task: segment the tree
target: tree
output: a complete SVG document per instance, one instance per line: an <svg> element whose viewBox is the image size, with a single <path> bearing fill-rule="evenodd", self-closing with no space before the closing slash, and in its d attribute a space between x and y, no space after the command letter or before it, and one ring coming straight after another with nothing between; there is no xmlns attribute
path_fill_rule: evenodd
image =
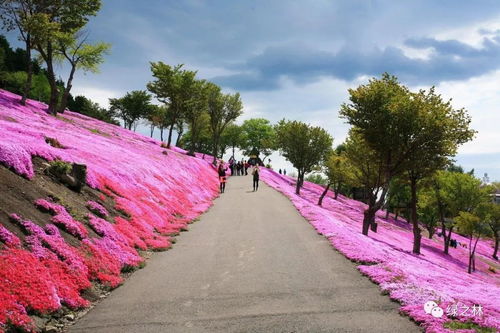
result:
<svg viewBox="0 0 500 333"><path fill-rule="evenodd" d="M408 209L410 200L410 189L406 180L399 177L394 177L390 182L388 191L386 197L386 201L384 205L386 210L386 218L389 218L389 213L392 212L395 214L395 220L397 220L399 215L401 212L406 213ZM405 214L405 218L409 221L407 214Z"/></svg>
<svg viewBox="0 0 500 333"><path fill-rule="evenodd" d="M399 136L408 148L401 149L404 153L404 169L410 185L410 209L411 213L410 220L413 226L414 241L413 246L413 253L420 254L421 232L419 227L417 211L417 186L421 180L431 175L436 171L445 168L449 161L457 152L458 146L474 138L475 131L469 129L471 120L467 113L464 109L454 110L449 101L445 102L432 88L428 91L421 90L417 93L408 93L399 97L397 104L399 110L398 114L404 117L406 125L402 130Z"/></svg>
<svg viewBox="0 0 500 333"><path fill-rule="evenodd" d="M83 96L77 96L74 98L70 98L68 101L68 107L71 111L86 115L112 124L119 125L119 123L114 119L115 115L112 110L107 110L99 106L99 104L93 102L89 99Z"/></svg>
<svg viewBox="0 0 500 333"><path fill-rule="evenodd" d="M208 109L208 83L204 80L196 80L191 87L191 95L186 104L186 111L184 117L189 127L190 133L191 135L188 154L194 156L194 154L198 140L204 124L203 119L203 115L207 113Z"/></svg>
<svg viewBox="0 0 500 333"><path fill-rule="evenodd" d="M213 158L214 165L219 152L221 136L228 125L239 117L243 112L243 105L239 93L225 95L220 92L220 87L212 83L208 83L208 114L210 118L210 123L209 123L212 136L212 140L213 148L212 150Z"/></svg>
<svg viewBox="0 0 500 333"><path fill-rule="evenodd" d="M43 1L32 1L33 6L32 13L24 22L25 29L31 33L32 43L45 62L47 67L47 76L51 89L51 93L48 110L50 114L56 114L62 108L57 106L61 98L54 67L56 61L60 60L66 50L74 49L74 45L80 44L76 40L78 33L87 23L90 16L95 16L99 10L101 5L101 0L74 0L70 1L50 0ZM98 57L95 56L97 50L105 51L101 47L97 47L90 53L89 47L82 53L88 57L87 61L80 60L76 61L84 68L91 69L100 62ZM79 55L72 60L81 59ZM89 67L86 66L90 63Z"/></svg>
<svg viewBox="0 0 500 333"><path fill-rule="evenodd" d="M487 223L490 233L493 237L495 243L493 252L492 257L496 260L498 260L498 253L500 237L500 205L490 202L480 204L476 210L477 215L480 217L483 222Z"/></svg>
<svg viewBox="0 0 500 333"><path fill-rule="evenodd" d="M192 86L195 81L196 72L182 69L184 65L180 64L173 67L162 62L151 62L151 70L156 80L148 83L146 88L161 102L168 105L169 121L169 131L167 143L167 147L170 148L172 139L172 132L179 119L184 117L186 109L192 94Z"/></svg>
<svg viewBox="0 0 500 333"><path fill-rule="evenodd" d="M203 113L199 119L199 123L200 131L195 142L193 143L195 147L195 151L204 154L211 154L213 146L212 143L212 137L209 124L210 120L208 113ZM180 145L184 147L190 147L191 143L191 130L189 129L183 136L180 141Z"/></svg>
<svg viewBox="0 0 500 333"><path fill-rule="evenodd" d="M324 191L320 197L318 203L321 207L323 199L332 185L335 194L334 199L337 200L342 185L346 183L353 183L353 178L352 167L349 162L344 152L340 152L337 150L328 156L325 162L325 171L327 178L327 185Z"/></svg>
<svg viewBox="0 0 500 333"><path fill-rule="evenodd" d="M23 41L25 45L25 60L27 65L25 69L27 74L22 95L21 104L26 106L26 100L31 90L33 71L32 53L33 47L32 34L26 23L28 19L32 14L33 10L33 0L4 0L0 2L0 17L3 21L4 27L7 31L11 31L17 29L19 33L19 39Z"/></svg>
<svg viewBox="0 0 500 333"><path fill-rule="evenodd" d="M408 89L400 84L396 77L384 74L381 79L371 79L368 84L360 86L356 89L349 89L350 103L344 103L341 107L340 116L346 119L349 124L353 126L352 131L359 137L353 138L352 142L361 141L364 146L363 150L369 151L372 157L372 163L379 163L370 167L370 173L377 172L376 182L368 181L370 189L378 192L375 198L370 194L371 199L368 200L368 207L365 211L363 225L363 234L368 235L368 229L371 223L375 223L375 214L383 205L391 179L402 172L405 159L411 152L411 146L406 143L413 133L406 133L408 112L407 108L402 108L398 105L408 94ZM371 229L377 229L374 224Z"/></svg>
<svg viewBox="0 0 500 333"><path fill-rule="evenodd" d="M244 136L243 133L241 126L236 125L238 124L230 123L226 128L223 134L221 139L226 146L232 149L232 155L234 159L234 157L236 148L241 146L243 141Z"/></svg>
<svg viewBox="0 0 500 333"><path fill-rule="evenodd" d="M147 119L154 110L151 104L151 96L145 91L133 91L127 93L124 97L120 98L115 98L109 99L110 105L110 110L117 113L119 117L123 120L125 128L132 129L137 120L143 118Z"/></svg>
<svg viewBox="0 0 500 333"><path fill-rule="evenodd" d="M317 173L313 173L304 178L306 181L320 185L328 186L328 179L322 176L321 174Z"/></svg>
<svg viewBox="0 0 500 333"><path fill-rule="evenodd" d="M85 72L89 72L98 73L98 67L104 60L104 55L107 54L111 44L103 43L97 43L93 45L86 42L86 37L79 37L79 33L74 35L60 42L57 56L62 58L63 57L70 63L70 73L64 90L62 94L61 101L57 109L57 112L62 113L65 111L68 99L72 86L74 75L77 69L81 69Z"/></svg>
<svg viewBox="0 0 500 333"><path fill-rule="evenodd" d="M437 227L439 219L439 215L437 203L432 189L425 188L425 190L419 191L418 198L418 206L419 218L420 222L424 225L428 232L429 239L432 239Z"/></svg>
<svg viewBox="0 0 500 333"><path fill-rule="evenodd" d="M269 156L274 148L275 131L269 120L262 118L253 118L244 121L241 127L243 135L241 146L245 155L249 156L254 154L258 156L262 152L265 156Z"/></svg>
<svg viewBox="0 0 500 333"><path fill-rule="evenodd" d="M291 162L298 171L298 176L296 186L296 194L299 195L304 179L305 174L311 172L332 150L333 138L322 127L313 127L300 121L286 121L283 119L275 126L276 136L276 144L283 156Z"/></svg>
<svg viewBox="0 0 500 333"><path fill-rule="evenodd" d="M362 231L363 235L367 235L371 226L372 231L376 231L377 225L375 222L375 215L377 211L382 205L381 198L385 198L388 188L386 184L385 174L386 170L384 164L381 160L382 157L370 147L361 135L356 131L351 129L345 144L346 149L345 154L352 168L353 176L356 182L364 188L367 196L367 207L364 212Z"/></svg>
<svg viewBox="0 0 500 333"><path fill-rule="evenodd" d="M481 181L468 173L461 173L445 171L438 171L432 180L435 191L435 196L441 224L442 232L444 239L444 253L448 255L451 236L452 232L455 226L454 218L461 212L473 213L480 204L489 200L489 189L481 186Z"/></svg>
<svg viewBox="0 0 500 333"><path fill-rule="evenodd" d="M475 271L475 255L476 247L480 237L486 233L486 224L477 216L471 213L461 211L455 219L460 232L468 236L469 240L469 255L468 272L469 274Z"/></svg>

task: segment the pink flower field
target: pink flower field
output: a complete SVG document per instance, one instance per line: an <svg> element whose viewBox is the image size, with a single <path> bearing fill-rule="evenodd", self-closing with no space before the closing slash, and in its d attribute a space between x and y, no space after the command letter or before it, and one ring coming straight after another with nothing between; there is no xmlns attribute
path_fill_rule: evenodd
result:
<svg viewBox="0 0 500 333"><path fill-rule="evenodd" d="M476 262L476 272L472 274L467 273L468 250L462 247L450 248L450 255L444 255L442 239L435 235L434 239L422 238L422 255L411 254L413 238L411 226L404 221L385 220L385 211L377 214L378 232L365 236L360 232L365 204L339 195L339 200L334 200L330 192L323 202L323 207L318 206L317 202L323 190L321 186L306 181L299 197L295 193L295 180L270 170L263 170L261 177L269 185L289 198L298 210L313 226L318 232L328 238L333 247L349 259L359 263L358 270L379 285L382 291L401 304L401 312L409 316L425 328L426 332L474 332L474 330L462 330L454 331L444 328L443 324L452 320L463 322L470 321L482 326L500 330L500 283L499 264L491 258L493 250L492 242L482 241L478 244ZM440 319L426 313L423 306L427 301L434 301L444 310L444 314ZM452 238L456 239L461 243L468 243L467 239L455 233ZM454 305L459 305L458 315L453 313ZM490 267L498 272L489 271ZM474 313L473 309L482 309Z"/></svg>
<svg viewBox="0 0 500 333"><path fill-rule="evenodd" d="M39 198L31 204L41 211L51 215L51 224L41 226L35 221L27 220L13 211L9 221L0 221L0 332L13 327L32 332L35 328L29 314L45 315L59 310L63 306L74 309L89 306L89 302L81 295L94 281L113 288L122 283L121 270L128 268L139 267L144 261L137 250L165 250L171 246L170 235L186 229L188 224L209 208L218 193L218 178L209 161L188 156L180 149L165 150L160 142L121 128L70 111L54 117L46 113L46 105L30 100L25 108L19 104L19 96L0 90L0 163L26 179L36 178L32 157L40 157L48 161L58 160L87 165L87 185L101 192L100 198L112 200L115 209L124 215L112 217L100 201L87 201L88 216L76 219L67 208L49 198ZM24 238L12 232L15 227L22 231ZM54 139L59 143L53 146Z"/></svg>

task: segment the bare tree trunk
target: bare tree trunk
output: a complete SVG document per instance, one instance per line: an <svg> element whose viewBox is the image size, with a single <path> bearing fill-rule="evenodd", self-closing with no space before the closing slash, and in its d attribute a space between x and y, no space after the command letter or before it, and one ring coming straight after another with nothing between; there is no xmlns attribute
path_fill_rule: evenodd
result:
<svg viewBox="0 0 500 333"><path fill-rule="evenodd" d="M179 147L180 141L183 135L183 130L182 126L179 130L178 128L178 135L176 141L176 147Z"/></svg>
<svg viewBox="0 0 500 333"><path fill-rule="evenodd" d="M338 199L338 195L340 190L341 184L342 183L338 182L335 189L334 199L336 200Z"/></svg>
<svg viewBox="0 0 500 333"><path fill-rule="evenodd" d="M169 128L169 131L167 144L167 148L170 148L171 144L173 128L174 127L174 123L173 121Z"/></svg>
<svg viewBox="0 0 500 333"><path fill-rule="evenodd" d="M213 164L216 165L217 155L218 153L219 137L215 135L213 137L213 147L212 151L213 159Z"/></svg>
<svg viewBox="0 0 500 333"><path fill-rule="evenodd" d="M153 138L155 127L152 123L150 126L150 137Z"/></svg>
<svg viewBox="0 0 500 333"><path fill-rule="evenodd" d="M46 58L47 71L48 75L48 79L50 86L51 91L50 96L48 108L49 113L53 115L57 115L57 107L59 95L55 74L53 66L53 50L52 43L48 42Z"/></svg>
<svg viewBox="0 0 500 333"><path fill-rule="evenodd" d="M448 235L446 235L446 233L443 234L445 243L444 246L445 246L444 251L445 254L449 254L449 249L451 238L452 233L453 229L453 227L452 225L448 231Z"/></svg>
<svg viewBox="0 0 500 333"><path fill-rule="evenodd" d="M299 195L300 195L300 189L302 185L301 180L303 176L301 171L298 171L298 175L296 183L296 194Z"/></svg>
<svg viewBox="0 0 500 333"><path fill-rule="evenodd" d="M421 240L421 231L418 224L417 207L417 181L413 176L411 179L411 199L410 203L411 207L411 220L413 227L414 242L413 243L413 253L420 254Z"/></svg>
<svg viewBox="0 0 500 333"><path fill-rule="evenodd" d="M31 42L31 38L30 34L27 34L26 41L26 50L27 72L27 79L25 84L23 93L21 101L20 100L21 105L26 105L26 101L29 95L31 88L32 84L33 66L31 56L32 49Z"/></svg>
<svg viewBox="0 0 500 333"><path fill-rule="evenodd" d="M370 231L370 226L374 223L375 217L375 212L376 212L371 206L364 211L364 216L362 230L363 235L368 235L369 229Z"/></svg>
<svg viewBox="0 0 500 333"><path fill-rule="evenodd" d="M76 69L76 64L72 64L72 66L66 87L63 94L58 110L59 113L64 113L65 110L67 105L67 101L69 97L70 91L72 87L72 83Z"/></svg>
<svg viewBox="0 0 500 333"><path fill-rule="evenodd" d="M331 183L328 183L320 197L318 203L319 206L322 206L322 203L324 198L328 192L329 189L331 185Z"/></svg>
<svg viewBox="0 0 500 333"><path fill-rule="evenodd" d="M494 249L493 258L496 260L498 260L498 255L497 257L499 246L499 238L500 238L498 234L498 232L496 232L495 235L495 245Z"/></svg>
<svg viewBox="0 0 500 333"><path fill-rule="evenodd" d="M468 273L471 274L472 272L472 236L470 236L469 241L469 256L468 269Z"/></svg>

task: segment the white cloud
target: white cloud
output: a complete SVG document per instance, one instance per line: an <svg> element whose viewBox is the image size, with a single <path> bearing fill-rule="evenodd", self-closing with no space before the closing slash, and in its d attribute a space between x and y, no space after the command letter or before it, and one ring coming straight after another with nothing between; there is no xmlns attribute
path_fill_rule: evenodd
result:
<svg viewBox="0 0 500 333"><path fill-rule="evenodd" d="M500 131L498 130L500 122L500 91L498 88L500 85L500 71L495 72L479 77L459 82L446 82L441 84L437 87L437 91L445 97L453 99L452 103L455 108L464 108L468 110L472 118L472 122L471 127L478 131L477 137L472 141L464 145L459 151L461 154L473 154L500 153Z"/></svg>
<svg viewBox="0 0 500 333"><path fill-rule="evenodd" d="M115 98L123 96L122 92L113 90L98 88L87 86L78 85L73 88L71 92L73 96L83 95L88 98L94 102L96 102L101 106L107 108L109 107L109 98Z"/></svg>

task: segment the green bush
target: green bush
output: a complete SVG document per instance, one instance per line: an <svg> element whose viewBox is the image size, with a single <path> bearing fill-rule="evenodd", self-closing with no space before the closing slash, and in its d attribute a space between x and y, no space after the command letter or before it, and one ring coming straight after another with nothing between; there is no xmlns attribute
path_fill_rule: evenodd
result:
<svg viewBox="0 0 500 333"><path fill-rule="evenodd" d="M69 163L59 160L55 160L51 162L50 163L50 167L48 168L48 172L53 175L58 176L71 173L72 169L72 165Z"/></svg>

